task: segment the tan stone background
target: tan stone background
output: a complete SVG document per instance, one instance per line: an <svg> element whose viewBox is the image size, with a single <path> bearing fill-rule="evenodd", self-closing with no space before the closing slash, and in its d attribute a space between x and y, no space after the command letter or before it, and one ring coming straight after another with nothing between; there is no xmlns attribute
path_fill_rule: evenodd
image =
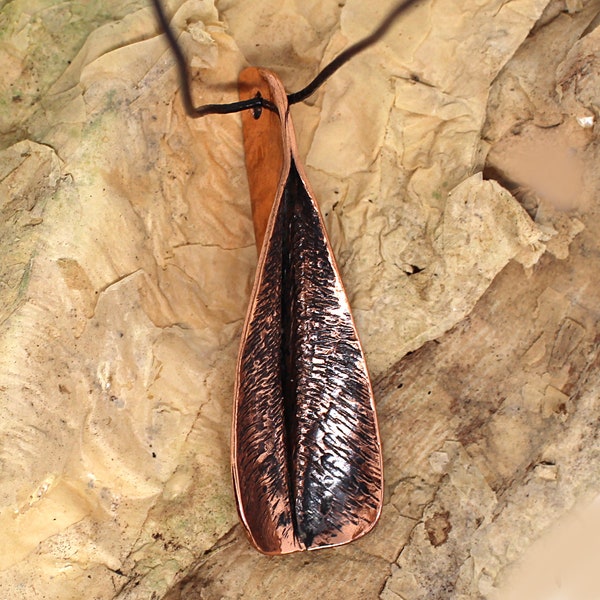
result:
<svg viewBox="0 0 600 600"><path fill-rule="evenodd" d="M374 381L385 453L386 501L381 522L371 535L347 547L282 558L265 558L251 549L237 523L229 474L229 428L235 357L255 261L238 115L193 120L183 114L173 61L147 2L14 0L0 9L0 599L290 598L295 599L596 598L600 531L598 318L600 313L598 192L599 2L571 0L423 0L381 43L338 73L308 102L293 109L300 146L339 259ZM289 91L297 90L346 45L371 31L390 6L390 1L175 0L166 4L194 69L197 102L234 100L236 76L246 63L277 70Z"/></svg>

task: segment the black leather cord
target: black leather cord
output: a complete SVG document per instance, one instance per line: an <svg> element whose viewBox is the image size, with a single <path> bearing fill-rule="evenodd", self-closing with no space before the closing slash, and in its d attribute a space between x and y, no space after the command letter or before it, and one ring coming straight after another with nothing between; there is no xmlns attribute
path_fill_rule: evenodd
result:
<svg viewBox="0 0 600 600"><path fill-rule="evenodd" d="M158 19L172 49L175 57L180 77L185 111L192 117L201 117L211 114L226 114L251 109L258 111L262 108L276 111L275 106L267 100L259 96L247 100L222 104L207 104L195 107L192 100L189 82L189 70L185 58L172 30L159 0L152 0ZM321 70L313 80L301 90L287 95L288 104L294 104L305 100L311 95L330 77L342 66L356 55L377 42L384 36L395 21L418 0L404 0L393 9L373 33L354 44L345 50Z"/></svg>

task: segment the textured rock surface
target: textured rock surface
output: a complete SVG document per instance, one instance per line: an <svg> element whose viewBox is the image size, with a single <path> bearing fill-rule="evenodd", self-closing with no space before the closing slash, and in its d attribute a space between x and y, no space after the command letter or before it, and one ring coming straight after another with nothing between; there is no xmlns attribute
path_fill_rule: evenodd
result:
<svg viewBox="0 0 600 600"><path fill-rule="evenodd" d="M385 455L386 497L381 523L366 539L339 549L269 560L250 549L237 524L229 473L229 425L236 352L255 262L238 116L188 120L182 111L173 64L149 7L142 1L94 3L19 0L0 8L0 141L0 444L0 597L32 599L263 598L531 598L519 559L538 574L546 594L585 587L585 560L561 560L560 550L545 558L562 576L548 582L535 567L541 547L573 547L571 558L582 552L570 513L583 505L588 532L599 523L592 501L598 494L598 238L598 57L597 2L422 2L380 45L337 74L310 102L293 110L299 142L339 260L375 383ZM290 91L303 86L323 62L369 30L386 9L386 2L281 2L273 0L205 2L190 0L167 5L197 72L198 102L234 98L233 82L246 62L277 70Z"/></svg>

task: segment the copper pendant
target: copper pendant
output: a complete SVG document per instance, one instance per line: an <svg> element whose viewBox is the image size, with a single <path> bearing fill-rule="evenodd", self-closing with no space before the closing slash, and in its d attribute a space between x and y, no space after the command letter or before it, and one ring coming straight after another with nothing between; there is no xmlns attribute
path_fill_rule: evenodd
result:
<svg viewBox="0 0 600 600"><path fill-rule="evenodd" d="M240 99L252 98L259 94L274 104L277 110L243 111L242 116L247 169L257 244L260 254L254 286L242 336L237 369L232 436L232 469L238 512L252 544L262 553L274 555L338 545L350 542L373 529L381 510L383 490L381 449L372 390L366 365L348 302L317 203L299 158L284 88L277 76L265 69L248 68L240 76Z"/></svg>

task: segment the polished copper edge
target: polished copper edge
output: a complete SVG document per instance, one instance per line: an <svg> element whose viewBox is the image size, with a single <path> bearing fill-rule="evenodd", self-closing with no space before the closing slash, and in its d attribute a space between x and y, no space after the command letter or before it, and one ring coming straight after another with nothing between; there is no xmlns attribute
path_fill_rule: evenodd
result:
<svg viewBox="0 0 600 600"><path fill-rule="evenodd" d="M324 223L297 152L295 137L283 86L275 74L265 69L247 68L240 77L240 98L247 99L259 93L274 104L278 112L263 109L259 115L247 110L242 116L247 169L259 257L257 271L241 342L237 369L232 432L232 470L238 512L252 544L264 554L281 554L345 544L367 533L375 525L381 510L383 491L382 458L374 400L366 363Z"/></svg>

